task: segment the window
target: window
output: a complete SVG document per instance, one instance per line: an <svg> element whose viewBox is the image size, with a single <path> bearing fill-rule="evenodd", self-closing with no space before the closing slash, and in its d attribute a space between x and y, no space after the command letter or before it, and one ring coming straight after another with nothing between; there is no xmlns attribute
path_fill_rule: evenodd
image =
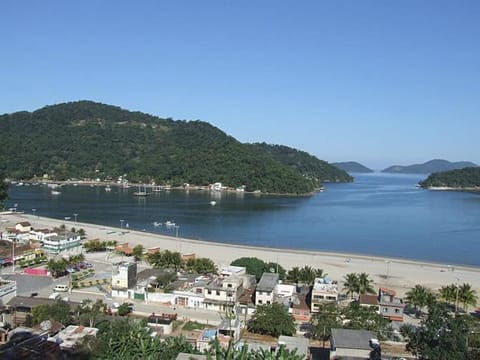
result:
<svg viewBox="0 0 480 360"><path fill-rule="evenodd" d="M227 285L228 288L232 288L234 286L230 283L228 284Z"/></svg>
<svg viewBox="0 0 480 360"><path fill-rule="evenodd" d="M400 311L397 307L395 310L396 315L397 314L401 312Z"/></svg>
<svg viewBox="0 0 480 360"><path fill-rule="evenodd" d="M220 291L218 290L216 290L216 295L219 296L220 295Z"/></svg>
<svg viewBox="0 0 480 360"><path fill-rule="evenodd" d="M267 304L270 304L270 302L271 301L267 300Z"/></svg>
<svg viewBox="0 0 480 360"><path fill-rule="evenodd" d="M384 307L383 309L384 313L387 313L388 312L388 308Z"/></svg>
<svg viewBox="0 0 480 360"><path fill-rule="evenodd" d="M262 304L263 303L262 300L258 300L258 304Z"/></svg>
<svg viewBox="0 0 480 360"><path fill-rule="evenodd" d="M212 291L211 290L207 290L207 294L210 295L212 294Z"/></svg>

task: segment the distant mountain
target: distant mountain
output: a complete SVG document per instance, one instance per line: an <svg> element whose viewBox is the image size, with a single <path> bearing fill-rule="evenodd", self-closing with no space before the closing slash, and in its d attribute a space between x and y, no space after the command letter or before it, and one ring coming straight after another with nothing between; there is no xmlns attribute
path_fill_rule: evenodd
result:
<svg viewBox="0 0 480 360"><path fill-rule="evenodd" d="M332 163L330 164L334 166L349 173L369 173L373 172L373 170L357 162L351 161L349 162L338 162Z"/></svg>
<svg viewBox="0 0 480 360"><path fill-rule="evenodd" d="M444 187L460 189L465 188L476 188L480 187L480 167L469 167L465 168L435 173L431 174L427 179L419 183L422 187L426 188L433 187Z"/></svg>
<svg viewBox="0 0 480 360"><path fill-rule="evenodd" d="M346 172L306 152L282 145L274 145L263 143L255 143L254 146L270 154L275 159L281 163L299 172L307 178L314 179L317 183L328 182L352 182L353 178Z"/></svg>
<svg viewBox="0 0 480 360"><path fill-rule="evenodd" d="M10 179L29 179L46 175L52 180L81 179L87 178L114 179L125 174L129 181L162 184L180 185L187 183L194 185L206 185L221 181L225 186L236 187L243 185L247 191L259 190L263 192L274 193L303 194L312 192L318 185L318 180L304 176L311 171L284 164L263 147L242 143L210 124L202 121L177 121L165 119L139 112L132 112L114 106L87 101L79 101L43 107L33 112L24 111L0 116L0 170ZM337 181L337 177L328 175L325 179Z"/></svg>
<svg viewBox="0 0 480 360"><path fill-rule="evenodd" d="M407 166L393 165L381 171L387 173L408 173L427 174L432 173L452 170L459 169L467 167L477 167L478 165L471 162L464 161L456 162L450 162L446 160L438 159L434 159L426 162L422 164L416 164Z"/></svg>

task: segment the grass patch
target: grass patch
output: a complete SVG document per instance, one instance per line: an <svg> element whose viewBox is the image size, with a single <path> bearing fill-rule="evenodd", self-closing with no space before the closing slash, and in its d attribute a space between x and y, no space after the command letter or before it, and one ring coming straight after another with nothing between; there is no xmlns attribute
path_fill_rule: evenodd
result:
<svg viewBox="0 0 480 360"><path fill-rule="evenodd" d="M182 329L183 330L185 331L202 330L206 328L213 328L213 326L206 324L201 323L194 321L190 321L186 322Z"/></svg>

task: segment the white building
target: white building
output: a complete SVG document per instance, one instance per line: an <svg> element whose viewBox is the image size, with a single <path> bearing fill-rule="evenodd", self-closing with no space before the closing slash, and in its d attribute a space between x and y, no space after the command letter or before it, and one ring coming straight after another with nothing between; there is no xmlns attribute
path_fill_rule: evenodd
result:
<svg viewBox="0 0 480 360"><path fill-rule="evenodd" d="M314 284L312 289L311 304L311 312L313 313L319 311L319 305L326 302L331 301L338 301L338 290L337 283L332 281L327 278L315 278Z"/></svg>
<svg viewBox="0 0 480 360"><path fill-rule="evenodd" d="M112 264L112 297L120 297L133 298L134 290L137 280L137 264L133 262L121 262Z"/></svg>
<svg viewBox="0 0 480 360"><path fill-rule="evenodd" d="M273 303L275 293L277 288L279 277L278 273L264 273L261 278L256 288L255 293L255 306L265 304L269 304Z"/></svg>
<svg viewBox="0 0 480 360"><path fill-rule="evenodd" d="M223 311L232 310L236 303L243 289L243 278L235 276L231 276L226 278L219 277L210 281L203 286L204 305L206 309L218 311ZM197 284L197 290L199 287Z"/></svg>
<svg viewBox="0 0 480 360"><path fill-rule="evenodd" d="M55 235L44 238L42 242L42 248L46 251L52 253L57 254L65 252L80 252L82 247L81 242L81 236L77 234L70 233L66 233L63 235Z"/></svg>

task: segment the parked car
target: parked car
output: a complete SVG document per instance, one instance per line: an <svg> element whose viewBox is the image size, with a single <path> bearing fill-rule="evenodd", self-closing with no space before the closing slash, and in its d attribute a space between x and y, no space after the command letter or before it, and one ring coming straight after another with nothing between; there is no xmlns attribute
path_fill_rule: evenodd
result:
<svg viewBox="0 0 480 360"><path fill-rule="evenodd" d="M58 284L54 287L53 291L56 292L66 292L70 290L68 289L70 289L68 285Z"/></svg>

